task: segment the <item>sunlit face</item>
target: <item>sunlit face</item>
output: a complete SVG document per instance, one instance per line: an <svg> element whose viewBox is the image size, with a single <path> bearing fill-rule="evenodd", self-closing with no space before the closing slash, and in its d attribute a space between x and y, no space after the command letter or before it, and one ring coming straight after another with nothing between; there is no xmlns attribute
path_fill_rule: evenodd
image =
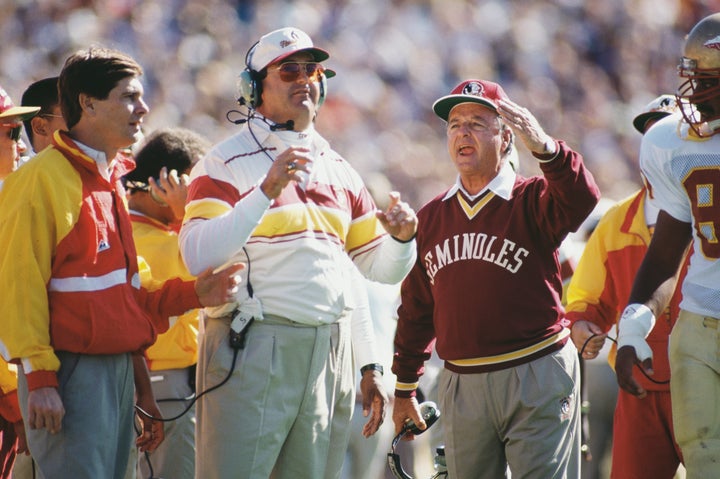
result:
<svg viewBox="0 0 720 479"><path fill-rule="evenodd" d="M449 112L447 128L447 145L450 156L456 168L461 175L472 174L494 175L501 167L503 160L502 153L508 145L510 140L510 133L508 129L503 129L500 117L494 110L476 103L467 102L457 105Z"/></svg>
<svg viewBox="0 0 720 479"><path fill-rule="evenodd" d="M15 168L20 157L27 149L27 147L21 138L13 139L13 131L17 128L22 128L22 123L16 123L0 124L0 180L6 178Z"/></svg>
<svg viewBox="0 0 720 479"><path fill-rule="evenodd" d="M258 111L267 118L277 123L283 123L293 119L294 125L294 130L299 131L303 130L311 124L316 112L320 89L318 79L310 78L303 71L294 82L286 82L281 79L277 68L280 63L291 62L314 62L312 55L306 52L299 52L284 59L279 63L268 66L267 77L263 80L262 95L262 104L258 107Z"/></svg>
<svg viewBox="0 0 720 479"><path fill-rule="evenodd" d="M91 116L92 121L98 124L98 144L93 146L104 151L116 150L130 146L142 138L141 126L145 115L149 112L149 108L143 99L144 89L139 79L133 75L123 79L112 89L105 100L92 98L88 100L88 106L83 113Z"/></svg>

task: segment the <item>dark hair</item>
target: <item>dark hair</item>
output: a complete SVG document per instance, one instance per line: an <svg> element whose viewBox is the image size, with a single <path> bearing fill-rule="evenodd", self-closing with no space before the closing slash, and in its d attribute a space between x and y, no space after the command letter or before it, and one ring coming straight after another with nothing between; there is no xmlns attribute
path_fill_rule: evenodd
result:
<svg viewBox="0 0 720 479"><path fill-rule="evenodd" d="M166 167L168 171L175 170L180 174L185 173L209 150L211 144L208 139L193 131L185 128L176 127L157 130L148 137L141 148L135 156L136 168L123 177L128 189L139 189L132 185L146 186L149 177L158 178L161 168Z"/></svg>
<svg viewBox="0 0 720 479"><path fill-rule="evenodd" d="M86 94L94 98L104 100L120 81L131 76L141 76L143 72L142 67L131 57L123 52L102 47L92 47L86 50L77 51L67 59L59 76L58 87L61 108L68 130L78 123L82 114L79 98L80 94Z"/></svg>
<svg viewBox="0 0 720 479"><path fill-rule="evenodd" d="M25 91L22 96L21 101L21 106L38 106L41 108L37 116L41 116L53 113L53 109L58 103L58 77L49 77L37 81L31 84ZM29 142L33 145L34 139L31 122L32 118L29 118L23 122Z"/></svg>

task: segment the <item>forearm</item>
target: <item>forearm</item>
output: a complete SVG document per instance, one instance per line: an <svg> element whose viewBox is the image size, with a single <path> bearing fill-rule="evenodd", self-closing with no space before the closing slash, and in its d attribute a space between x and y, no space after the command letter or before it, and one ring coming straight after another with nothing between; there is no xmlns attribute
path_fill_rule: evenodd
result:
<svg viewBox="0 0 720 479"><path fill-rule="evenodd" d="M134 380L136 392L138 398L148 397L152 397L153 395L149 371L146 361L143 354L139 352L136 352L131 354L132 358L134 375ZM139 398L137 402L141 402Z"/></svg>
<svg viewBox="0 0 720 479"><path fill-rule="evenodd" d="M359 367L372 363L379 363L381 362L376 353L373 327L367 292L365 287L363 278L358 277L355 282L356 305L352 315L351 326L351 337L355 363Z"/></svg>
<svg viewBox="0 0 720 479"><path fill-rule="evenodd" d="M353 258L358 267L367 278L385 284L395 284L401 282L412 268L415 262L417 253L415 240L403 243L387 235L384 240L375 251Z"/></svg>
<svg viewBox="0 0 720 479"><path fill-rule="evenodd" d="M180 245L183 259L191 274L196 276L211 266L215 268L225 263L237 254L246 243L272 202L257 187L225 214L209 219L191 219L183 225L180 234Z"/></svg>

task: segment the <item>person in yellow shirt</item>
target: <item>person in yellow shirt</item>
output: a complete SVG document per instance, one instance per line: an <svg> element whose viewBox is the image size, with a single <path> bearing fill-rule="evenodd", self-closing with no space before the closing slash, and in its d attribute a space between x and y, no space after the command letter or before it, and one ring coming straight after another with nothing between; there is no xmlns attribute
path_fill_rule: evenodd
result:
<svg viewBox="0 0 720 479"><path fill-rule="evenodd" d="M156 131L145 141L135 157L137 167L123 178L129 194L128 203L137 252L150 266L154 279L164 281L172 278L193 279L183 263L179 250L177 228L183 216L187 186L187 175L194 164L209 148L210 142L193 131L181 128L169 128ZM165 441L155 450L138 460L138 477L158 477L180 479L192 479L194 475L194 435L195 409L190 403L194 391L195 367L197 356L198 310L193 310L180 316L171 318L171 326L168 331L158 336L156 343L146 350L146 359L150 370L152 389L165 419L178 418L165 423Z"/></svg>

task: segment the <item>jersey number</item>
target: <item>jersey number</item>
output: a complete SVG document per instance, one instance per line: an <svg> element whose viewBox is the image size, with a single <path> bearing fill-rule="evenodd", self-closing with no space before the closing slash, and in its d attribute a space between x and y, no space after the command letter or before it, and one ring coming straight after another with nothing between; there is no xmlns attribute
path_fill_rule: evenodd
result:
<svg viewBox="0 0 720 479"><path fill-rule="evenodd" d="M720 245L717 234L718 230L717 224L720 219L720 169L714 168L703 168L690 171L683 183L691 202L696 228L704 256L711 259L720 259Z"/></svg>

